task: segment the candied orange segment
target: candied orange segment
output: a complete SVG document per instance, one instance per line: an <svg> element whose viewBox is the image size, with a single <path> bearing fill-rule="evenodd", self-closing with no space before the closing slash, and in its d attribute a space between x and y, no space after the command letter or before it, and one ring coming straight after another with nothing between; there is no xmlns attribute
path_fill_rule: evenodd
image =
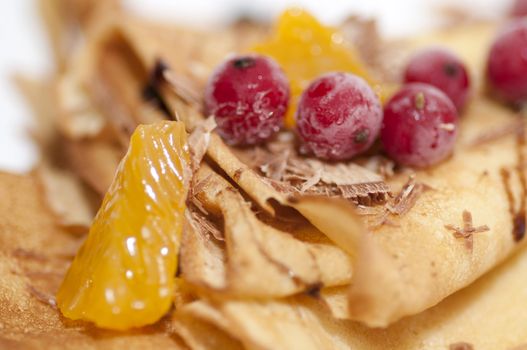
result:
<svg viewBox="0 0 527 350"><path fill-rule="evenodd" d="M335 29L323 25L314 17L304 10L296 9L290 9L283 13L276 24L275 35L267 42L256 45L251 51L270 56L277 60L287 75L291 85L291 100L286 118L286 126L294 126L294 114L296 110L298 100L302 92L308 85L311 80L324 73L336 71L351 72L364 78L370 85L374 85L373 81L359 57L350 44L345 42L343 36Z"/></svg>
<svg viewBox="0 0 527 350"><path fill-rule="evenodd" d="M95 218L87 238L74 259L57 294L58 307L66 317L94 322L98 326L111 329L126 329L154 323L166 313L172 304L178 253L183 222L189 175L189 157L184 125L180 122L162 122L147 126L139 126L132 136L129 150L121 162L113 181Z"/></svg>

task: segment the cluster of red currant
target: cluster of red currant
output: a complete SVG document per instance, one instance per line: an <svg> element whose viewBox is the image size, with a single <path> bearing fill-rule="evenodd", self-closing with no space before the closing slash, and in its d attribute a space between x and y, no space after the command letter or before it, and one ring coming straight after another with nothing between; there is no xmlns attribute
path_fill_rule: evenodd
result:
<svg viewBox="0 0 527 350"><path fill-rule="evenodd" d="M302 94L296 112L296 131L302 143L301 150L323 159L335 161L349 159L366 151L379 136L386 153L400 164L417 167L425 167L436 163L451 155L458 131L459 114L463 109L470 94L470 80L465 66L459 58L445 49L433 48L418 53L411 59L404 73L404 86L382 107L379 99L370 86L361 78L352 74L340 72L328 73L312 81ZM229 144L242 146L258 144L268 139L282 127L290 96L288 80L279 66L272 58L259 55L246 55L229 59L218 67L206 86L205 101L208 113L215 116L219 133ZM527 20L521 19L512 22L499 34L491 48L487 65L487 80L489 87L496 96L509 103L520 104L527 99Z"/></svg>

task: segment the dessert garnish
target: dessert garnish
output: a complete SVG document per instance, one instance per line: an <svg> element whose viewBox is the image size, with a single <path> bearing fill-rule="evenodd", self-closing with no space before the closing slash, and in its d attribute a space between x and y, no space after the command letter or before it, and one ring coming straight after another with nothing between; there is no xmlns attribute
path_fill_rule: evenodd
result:
<svg viewBox="0 0 527 350"><path fill-rule="evenodd" d="M168 311L172 304L180 238L184 220L185 203L190 177L190 162L184 124L180 122L162 122L146 126L139 126L132 136L128 152L121 162L112 184L105 197L86 240L71 265L57 294L57 302L62 313L69 318L91 321L100 327L114 329L127 329L151 324L157 321Z"/></svg>
<svg viewBox="0 0 527 350"><path fill-rule="evenodd" d="M465 104L470 92L470 79L465 66L461 59L451 52L442 48L431 48L419 52L412 57L407 66L404 73L404 82L409 83L418 82L432 85L444 92L452 101L458 110L461 111Z"/></svg>
<svg viewBox="0 0 527 350"><path fill-rule="evenodd" d="M478 227L473 226L473 222L472 215L469 211L465 210L462 215L463 221L463 227L459 227L449 224L444 227L452 231L453 231L454 237L459 238L464 240L466 248L472 252L473 246L474 234L489 231L490 229L487 225L477 226Z"/></svg>
<svg viewBox="0 0 527 350"><path fill-rule="evenodd" d="M215 71L209 80L205 92L205 101L207 112L215 117L218 132L228 144L237 145L253 145L266 140L277 132L282 125L289 101L289 84L286 77L276 62L271 58L258 55L235 56L220 65Z"/></svg>
<svg viewBox="0 0 527 350"><path fill-rule="evenodd" d="M449 98L442 92L433 86L420 83L413 83L405 86L394 96L388 101L384 109L384 118L381 133L381 140L388 155L401 164L416 167L426 167L441 161L448 157L452 152L457 135L458 115L455 107Z"/></svg>
<svg viewBox="0 0 527 350"><path fill-rule="evenodd" d="M515 0L511 9L510 14L511 16L516 17L523 17L527 15L527 1L525 0Z"/></svg>
<svg viewBox="0 0 527 350"><path fill-rule="evenodd" d="M261 179L272 186L278 191L286 195L303 194L345 198L354 202L363 204L384 203L390 194L390 188L386 183L382 176L368 169L353 162L326 162L313 157L307 157L299 153L298 149L292 141L290 133L280 133L277 138L263 145L250 149L233 149L238 158L257 172L262 175Z"/></svg>
<svg viewBox="0 0 527 350"><path fill-rule="evenodd" d="M527 61L524 54L527 50L527 22L523 19L518 19L507 24L498 35L491 47L488 58L486 71L487 81L492 92L505 101L519 106L527 100Z"/></svg>
<svg viewBox="0 0 527 350"><path fill-rule="evenodd" d="M303 93L300 99L296 116L296 128L303 143L303 153L313 153L319 158L330 160L345 160L353 157L367 150L377 138L382 121L382 109L379 99L364 80L351 74L343 73L328 73L314 80Z"/></svg>
<svg viewBox="0 0 527 350"><path fill-rule="evenodd" d="M404 215L409 212L416 203L420 195L426 191L433 189L428 185L420 181L416 180L415 176L411 175L400 191L393 199L393 201L388 202L385 206L387 211L392 214L400 216Z"/></svg>
<svg viewBox="0 0 527 350"><path fill-rule="evenodd" d="M395 129L412 132L392 143L414 142L409 162L375 144L383 112L374 92L378 81L395 83L386 66L401 72L394 56L407 53L401 43L372 38L378 50L367 51L359 42L360 54L346 42L353 19L337 30L325 27L301 10L287 11L285 27L270 39L264 38L266 28L250 22L215 32L200 32L115 15L107 22L97 19L97 30L89 31L86 47L59 74L75 84L63 84L59 96L72 89L78 97L88 109L61 108L60 118L73 120L79 115L88 122L98 121L97 129L76 125L76 133L52 130L77 150L63 170L81 181L99 201L108 186L95 186L83 173L97 179L97 168L104 166L112 175L118 163L99 156L84 145L113 150L114 159L125 157L89 235L61 286L57 305L66 317L89 322L75 322L73 327L49 305L57 284L28 286L28 269L13 289L10 284L10 255L19 246L51 253L45 245L21 246L26 243L60 241L60 235L50 236L40 223L29 227L33 239L18 240L17 220L7 220L0 249L0 268L6 260L7 288L0 288L0 316L25 308L23 317L44 310L53 329L50 339L60 334L89 339L93 347L146 341L146 347L179 348L181 339L190 348L327 349L380 347L417 348L429 343L444 348L461 339L470 340L477 347L488 338L470 335L495 329L485 323L472 328L469 321L502 309L503 301L526 287L517 277L526 261L520 252L508 267L476 287L458 293L447 302L440 301L472 283L523 246L525 227L525 139L514 142L508 123L520 118L510 109L486 98L478 89L459 127L455 105L439 87L409 83L388 103ZM264 96L287 85L287 80L303 84L293 97L307 97L288 111L298 116L298 126L280 129L288 100ZM42 339L45 327L12 327L10 319L0 321L0 348L4 343L4 328L8 337ZM0 185L0 209L8 213L25 196L12 193ZM470 55L459 48L453 50L470 63L474 53L487 52L478 36L470 46ZM466 36L465 29L446 34L445 47ZM468 142L483 131L494 130L493 135L478 138L487 145L478 147ZM366 75L348 66L360 62L359 55L370 65ZM430 67L429 74L455 74L451 66ZM209 81L209 101L202 87L218 62L224 62ZM472 218L483 218L494 231L481 235L487 226L475 227ZM156 322L152 326L127 332L98 331L96 327L124 330ZM309 142L319 134L324 136L322 153ZM281 83L265 79L283 67ZM255 47L273 47L273 51L247 54ZM58 261L57 282L63 277L64 259ZM53 224L38 204L32 211ZM59 243L50 255L64 253L66 246ZM455 156L449 158L458 132L460 137ZM128 154L124 155L132 131L136 129ZM500 168L509 174L502 187ZM47 264L46 259L32 259L34 264ZM429 45L434 39L426 37L419 43ZM373 31L359 35L367 42ZM460 213L464 216L459 228L455 224ZM25 303L10 303L20 295ZM302 133L307 124L311 129L309 136ZM504 308L507 319L516 315ZM221 114L221 103L227 104L226 113ZM170 118L181 122L159 122ZM399 164L385 158L390 154Z"/></svg>
<svg viewBox="0 0 527 350"><path fill-rule="evenodd" d="M254 51L274 58L284 70L291 84L291 103L286 119L286 125L291 126L295 125L294 117L300 96L312 80L323 74L336 71L352 73L361 77L371 85L375 85L374 79L352 44L346 41L341 33L336 29L323 25L313 16L305 10L295 8L287 10L281 15L276 24L274 36L267 41L253 46Z"/></svg>
<svg viewBox="0 0 527 350"><path fill-rule="evenodd" d="M517 136L517 164L514 170L517 174L521 190L519 198L519 203L516 205L512 182L512 172L505 168L502 168L500 172L501 177L507 198L509 212L512 219L512 235L515 242L520 242L525 236L527 227L526 223L527 217L527 176L525 170L526 165L525 146L525 123L522 123L519 134Z"/></svg>

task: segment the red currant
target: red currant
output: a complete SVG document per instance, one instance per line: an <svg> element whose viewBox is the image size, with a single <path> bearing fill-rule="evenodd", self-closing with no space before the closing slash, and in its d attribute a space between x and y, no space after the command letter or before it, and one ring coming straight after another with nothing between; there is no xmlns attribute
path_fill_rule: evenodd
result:
<svg viewBox="0 0 527 350"><path fill-rule="evenodd" d="M382 120L382 109L378 98L366 82L362 79L354 75L346 73L328 73L314 80L303 93L300 100L296 116L297 130L299 135L303 142L302 151L311 152L317 157L330 160L341 160L348 159L368 149L376 138L379 132Z"/></svg>
<svg viewBox="0 0 527 350"><path fill-rule="evenodd" d="M527 100L527 22L524 20L516 20L509 24L497 37L491 47L487 63L487 80L490 88L498 97L508 102L515 104L521 104Z"/></svg>
<svg viewBox="0 0 527 350"><path fill-rule="evenodd" d="M406 83L418 82L432 85L443 91L452 101L458 110L462 109L468 97L470 88L470 80L465 66L461 60L454 54L444 49L438 48L433 48L422 51L414 56L410 61L406 69L404 79Z"/></svg>
<svg viewBox="0 0 527 350"><path fill-rule="evenodd" d="M452 152L458 129L458 115L455 107L450 99L440 90L430 85L419 83L413 83L405 86L394 96L387 103L384 110L384 119L381 134L381 140L388 155L400 164L417 167L425 167L436 163L446 158Z"/></svg>
<svg viewBox="0 0 527 350"><path fill-rule="evenodd" d="M527 0L516 0L513 5L513 6L511 10L511 16L516 17L522 17L527 15Z"/></svg>
<svg viewBox="0 0 527 350"><path fill-rule="evenodd" d="M283 123L289 100L290 91L287 79L277 63L271 58L258 55L247 55L231 58L220 65L209 80L205 90L205 104L208 113L215 116L217 127L217 131L227 143L234 145L248 145L260 143L270 137L279 130Z"/></svg>

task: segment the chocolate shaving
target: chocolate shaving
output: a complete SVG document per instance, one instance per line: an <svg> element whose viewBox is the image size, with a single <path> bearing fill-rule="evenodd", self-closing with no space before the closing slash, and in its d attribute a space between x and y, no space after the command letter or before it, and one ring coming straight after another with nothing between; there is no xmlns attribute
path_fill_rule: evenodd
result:
<svg viewBox="0 0 527 350"><path fill-rule="evenodd" d="M150 74L148 81L144 87L141 93L143 100L153 105L159 109L164 115L170 119L173 119L173 114L170 109L165 102L159 90L159 87L163 80L164 74L169 68L165 62L158 58Z"/></svg>
<svg viewBox="0 0 527 350"><path fill-rule="evenodd" d="M519 242L520 241L524 238L526 230L526 222L525 213L520 212L514 217L513 224L513 235L515 242Z"/></svg>
<svg viewBox="0 0 527 350"><path fill-rule="evenodd" d="M202 203L199 199L199 198L194 195L188 198L190 199L186 200L191 203L193 205L202 213L206 215L208 215L209 214Z"/></svg>
<svg viewBox="0 0 527 350"><path fill-rule="evenodd" d="M375 229L385 225L396 227L400 226L398 223L393 221L389 216L394 215L399 217L408 213L415 205L420 197L423 193L432 189L432 187L424 183L417 181L414 176L410 176L408 180L397 195L382 206L370 207L373 203L362 203L358 202L357 211L358 214L372 217L369 226L371 229Z"/></svg>
<svg viewBox="0 0 527 350"><path fill-rule="evenodd" d="M237 169L236 169L233 175L233 180L234 178L235 182L238 182L240 180L242 173L243 175L244 169L241 168Z"/></svg>
<svg viewBox="0 0 527 350"><path fill-rule="evenodd" d="M368 205L385 203L390 194L390 190L383 177L366 168L352 162L334 164L311 158L301 156L295 147L293 134L285 132L280 134L274 141L270 142L264 147L257 147L249 149L235 150L238 157L251 168L259 173L263 179L278 191L285 194L305 194L345 198L357 203Z"/></svg>
<svg viewBox="0 0 527 350"><path fill-rule="evenodd" d="M357 205L356 210L359 215L370 216L378 216L382 215L386 212L383 206L371 206Z"/></svg>
<svg viewBox="0 0 527 350"><path fill-rule="evenodd" d="M284 152L278 155L273 159L266 163L260 166L260 170L268 177L274 180L279 181L283 178L287 167L287 163L290 155L290 150L285 150ZM260 157L262 157L262 150L258 148Z"/></svg>
<svg viewBox="0 0 527 350"><path fill-rule="evenodd" d="M283 194L288 195L298 194L300 192L295 187L285 182L276 181L266 177L262 177L262 180L270 185L277 191Z"/></svg>
<svg viewBox="0 0 527 350"><path fill-rule="evenodd" d="M390 194L388 187L384 182L370 182L372 183L367 183L348 185L340 185L335 187L340 193L342 197L347 198L355 199L358 204L371 205L385 203Z"/></svg>
<svg viewBox="0 0 527 350"><path fill-rule="evenodd" d="M210 140L210 136L212 132L216 127L214 117L210 117L205 120L197 124L196 126L188 138L188 144L190 149L191 159L191 165L194 172L198 170L201 162L206 153L209 146Z"/></svg>
<svg viewBox="0 0 527 350"><path fill-rule="evenodd" d="M207 215L209 214L199 199L198 196L204 189L208 182L209 182L212 175L210 173L208 176L198 182L195 181L195 178L193 178L191 185L189 188L189 192L187 197L187 201L196 207L203 214Z"/></svg>
<svg viewBox="0 0 527 350"><path fill-rule="evenodd" d="M472 251L473 249L473 235L476 233L489 231L491 229L486 225L475 227L473 226L473 222L472 215L469 211L465 210L462 215L463 219L463 228L460 228L453 225L444 225L449 230L454 231L453 233L455 238L462 239L464 240L466 248Z"/></svg>
<svg viewBox="0 0 527 350"><path fill-rule="evenodd" d="M369 223L369 227L372 229L376 229L382 226L385 226L400 227L400 225L392 220L390 219L389 212L385 210L386 211L384 211L377 215L373 221Z"/></svg>
<svg viewBox="0 0 527 350"><path fill-rule="evenodd" d="M515 200L511 183L511 174L509 170L503 168L500 172L506 195L508 202L509 212L512 218L512 222L513 226L512 233L515 242L521 241L524 237L526 232L527 200L527 179L525 173L526 160L525 159L525 130L523 125L517 139L518 162L515 168L519 179L521 190L519 207L516 211L515 204Z"/></svg>
<svg viewBox="0 0 527 350"><path fill-rule="evenodd" d="M212 177L212 174L209 174L198 182L194 183L192 187L192 193L193 195L197 195L203 191L205 187Z"/></svg>
<svg viewBox="0 0 527 350"><path fill-rule="evenodd" d="M526 231L527 203L527 177L525 173L525 170L527 163L525 152L526 141L525 126L524 119L522 124L521 131L518 136L517 141L518 163L516 167L521 187L521 200L520 207L513 220L513 225L514 229L513 234L515 241L518 242L524 238Z"/></svg>
<svg viewBox="0 0 527 350"><path fill-rule="evenodd" d="M474 350L474 348L472 344L467 342L456 342L458 343L453 343L449 345L449 350Z"/></svg>
<svg viewBox="0 0 527 350"><path fill-rule="evenodd" d="M317 168L319 169L316 169L314 174L303 183L299 191L303 193L314 187L321 181L323 174L323 169L321 168Z"/></svg>
<svg viewBox="0 0 527 350"><path fill-rule="evenodd" d="M189 208L190 213L190 217L195 225L193 226L195 227L200 230L200 231L204 236L211 235L217 240L224 241L224 237L223 233L208 217L204 215L200 212L191 208Z"/></svg>
<svg viewBox="0 0 527 350"><path fill-rule="evenodd" d="M392 177L395 173L395 162L392 160L380 155L376 155L367 158L366 161L360 164L365 168L373 172L378 174L384 178L388 178Z"/></svg>
<svg viewBox="0 0 527 350"><path fill-rule="evenodd" d="M55 298L52 296L46 294L38 290L34 287L33 286L28 284L27 287L29 292L39 301L45 304L50 306L55 309L57 308L57 304Z"/></svg>
<svg viewBox="0 0 527 350"><path fill-rule="evenodd" d="M410 211L416 203L421 194L431 189L431 187L421 182L416 181L415 176L411 176L407 182L403 187L397 196L394 198L393 203L387 203L386 207L389 212L396 215L400 216L404 215Z"/></svg>
<svg viewBox="0 0 527 350"><path fill-rule="evenodd" d="M305 291L305 294L313 298L318 299L320 298L320 292L323 287L324 286L322 282L318 282L308 286L307 287Z"/></svg>

